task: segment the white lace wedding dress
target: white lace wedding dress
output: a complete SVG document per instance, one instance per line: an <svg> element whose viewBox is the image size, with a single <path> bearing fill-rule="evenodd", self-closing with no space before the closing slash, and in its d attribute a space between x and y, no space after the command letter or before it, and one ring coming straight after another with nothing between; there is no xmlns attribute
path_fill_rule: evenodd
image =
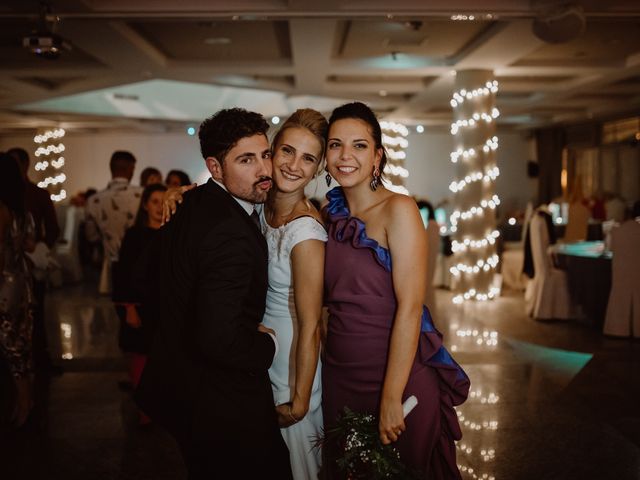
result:
<svg viewBox="0 0 640 480"><path fill-rule="evenodd" d="M263 324L276 332L279 350L269 371L276 405L288 402L292 399L291 387L295 382L295 348L297 340L297 329L296 314L292 283L291 260L290 256L294 246L303 241L313 239L327 242L327 234L322 225L312 217L300 217L278 228L272 228L261 214L262 231L268 243L269 253L269 264L268 268L269 280ZM282 435L289 449L293 478L297 480L317 480L320 463L320 450L314 447L316 436L320 433L323 422L321 404L321 367L319 363L314 379L308 413L301 421L287 428L281 429Z"/></svg>

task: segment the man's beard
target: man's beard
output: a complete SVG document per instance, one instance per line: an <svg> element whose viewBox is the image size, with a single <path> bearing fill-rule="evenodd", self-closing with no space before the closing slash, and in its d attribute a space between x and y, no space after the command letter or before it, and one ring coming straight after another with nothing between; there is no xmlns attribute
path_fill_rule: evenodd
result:
<svg viewBox="0 0 640 480"><path fill-rule="evenodd" d="M264 190L257 185L260 183L266 181L270 181L273 187L273 182L271 177L267 176L260 177L257 181L253 183L250 189L236 189L234 185L231 188L227 185L223 174L223 182L231 194L237 198L241 199L254 204L258 204L265 203L267 199L269 190Z"/></svg>

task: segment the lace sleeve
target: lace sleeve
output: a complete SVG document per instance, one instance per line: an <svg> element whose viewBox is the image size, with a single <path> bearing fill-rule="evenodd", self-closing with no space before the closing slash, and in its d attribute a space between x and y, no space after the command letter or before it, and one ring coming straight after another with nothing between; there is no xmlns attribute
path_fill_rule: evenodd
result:
<svg viewBox="0 0 640 480"><path fill-rule="evenodd" d="M286 238L287 249L289 252L299 243L303 241L312 239L326 242L328 238L326 230L318 220L310 216L304 216L293 220L288 226Z"/></svg>

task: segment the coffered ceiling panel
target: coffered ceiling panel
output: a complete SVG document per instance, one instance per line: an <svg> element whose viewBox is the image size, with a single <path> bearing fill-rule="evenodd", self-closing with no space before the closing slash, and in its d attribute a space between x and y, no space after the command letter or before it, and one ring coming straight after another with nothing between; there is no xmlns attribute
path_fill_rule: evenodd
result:
<svg viewBox="0 0 640 480"><path fill-rule="evenodd" d="M280 21L251 21L247 22L233 21L159 21L131 22L130 26L163 52L169 59L190 60L270 60L291 59L291 52L288 22Z"/></svg>
<svg viewBox="0 0 640 480"><path fill-rule="evenodd" d="M513 65L525 65L529 63L545 62L580 63L593 63L624 62L627 56L636 52L640 49L640 21L636 19L622 20L595 20L588 22L585 32L581 36L563 44L545 44L518 61Z"/></svg>
<svg viewBox="0 0 640 480"><path fill-rule="evenodd" d="M394 52L417 55L435 59L443 59L453 56L477 35L485 29L489 22L454 22L450 20L426 20L417 19L406 22L387 21L358 21L346 22L344 45L338 53L341 58L350 59L364 57L374 57L388 55Z"/></svg>

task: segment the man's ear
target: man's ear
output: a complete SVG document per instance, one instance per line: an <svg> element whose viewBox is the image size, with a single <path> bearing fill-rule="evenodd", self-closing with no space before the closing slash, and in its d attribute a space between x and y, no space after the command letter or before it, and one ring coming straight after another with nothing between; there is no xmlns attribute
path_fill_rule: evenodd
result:
<svg viewBox="0 0 640 480"><path fill-rule="evenodd" d="M205 161L207 168L211 174L214 179L221 182L223 178L223 171L222 166L218 160L214 157L206 157Z"/></svg>

